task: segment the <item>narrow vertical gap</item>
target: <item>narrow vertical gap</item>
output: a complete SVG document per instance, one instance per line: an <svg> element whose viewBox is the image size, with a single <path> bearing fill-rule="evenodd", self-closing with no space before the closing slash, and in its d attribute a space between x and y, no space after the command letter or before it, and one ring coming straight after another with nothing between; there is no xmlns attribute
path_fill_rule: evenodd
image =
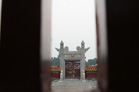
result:
<svg viewBox="0 0 139 92"><path fill-rule="evenodd" d="M0 0L0 41L1 39L1 23L2 11L2 0Z"/></svg>
<svg viewBox="0 0 139 92"><path fill-rule="evenodd" d="M51 57L51 61L52 59L51 66L51 82L52 80L51 88L55 90L56 89L90 89L97 88L97 48L96 41L97 39L96 32L95 5L95 0L52 0L52 5L51 20L52 18L51 27L52 36Z"/></svg>

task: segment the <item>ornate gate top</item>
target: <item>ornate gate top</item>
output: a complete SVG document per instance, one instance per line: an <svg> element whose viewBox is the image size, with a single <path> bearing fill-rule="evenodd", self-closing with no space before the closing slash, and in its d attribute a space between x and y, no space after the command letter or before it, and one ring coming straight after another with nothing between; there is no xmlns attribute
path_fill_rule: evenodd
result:
<svg viewBox="0 0 139 92"><path fill-rule="evenodd" d="M60 49L56 48L55 48L59 53L61 57L62 55L65 60L80 60L83 55L84 57L84 55L86 52L86 50L87 52L90 47L86 48L85 47L85 42L83 41L81 42L81 46L82 47L78 46L76 48L77 51L69 51L69 49L67 45L64 49L64 43L62 40L60 44Z"/></svg>

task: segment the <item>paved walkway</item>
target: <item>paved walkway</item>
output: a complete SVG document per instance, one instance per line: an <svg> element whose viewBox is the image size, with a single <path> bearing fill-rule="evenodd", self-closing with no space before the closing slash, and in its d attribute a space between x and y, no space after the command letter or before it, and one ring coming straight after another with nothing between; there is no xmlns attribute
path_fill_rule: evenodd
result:
<svg viewBox="0 0 139 92"><path fill-rule="evenodd" d="M61 82L58 80L56 80L52 81L52 86L51 84L52 89L87 89L90 88L88 89L92 88L96 88L97 86L97 81L87 80L84 82L81 81L77 79L66 79Z"/></svg>

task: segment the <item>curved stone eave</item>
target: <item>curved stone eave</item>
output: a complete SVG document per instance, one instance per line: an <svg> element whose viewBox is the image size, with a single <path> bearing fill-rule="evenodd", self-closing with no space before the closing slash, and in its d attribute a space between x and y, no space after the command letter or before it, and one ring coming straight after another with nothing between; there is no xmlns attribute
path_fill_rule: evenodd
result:
<svg viewBox="0 0 139 92"><path fill-rule="evenodd" d="M71 55L72 54L77 55L81 55L81 51L64 51L64 54L67 55Z"/></svg>
<svg viewBox="0 0 139 92"><path fill-rule="evenodd" d="M74 58L70 59L72 58L67 58L63 60L68 61L80 61L82 59L78 59L76 58L77 59Z"/></svg>

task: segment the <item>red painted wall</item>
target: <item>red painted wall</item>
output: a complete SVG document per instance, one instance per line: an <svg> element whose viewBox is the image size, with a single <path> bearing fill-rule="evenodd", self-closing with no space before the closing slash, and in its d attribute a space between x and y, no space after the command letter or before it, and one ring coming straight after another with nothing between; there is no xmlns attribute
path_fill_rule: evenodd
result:
<svg viewBox="0 0 139 92"><path fill-rule="evenodd" d="M60 72L51 72L51 79L60 79Z"/></svg>
<svg viewBox="0 0 139 92"><path fill-rule="evenodd" d="M97 73L86 73L86 76L84 77L89 78L97 78Z"/></svg>

